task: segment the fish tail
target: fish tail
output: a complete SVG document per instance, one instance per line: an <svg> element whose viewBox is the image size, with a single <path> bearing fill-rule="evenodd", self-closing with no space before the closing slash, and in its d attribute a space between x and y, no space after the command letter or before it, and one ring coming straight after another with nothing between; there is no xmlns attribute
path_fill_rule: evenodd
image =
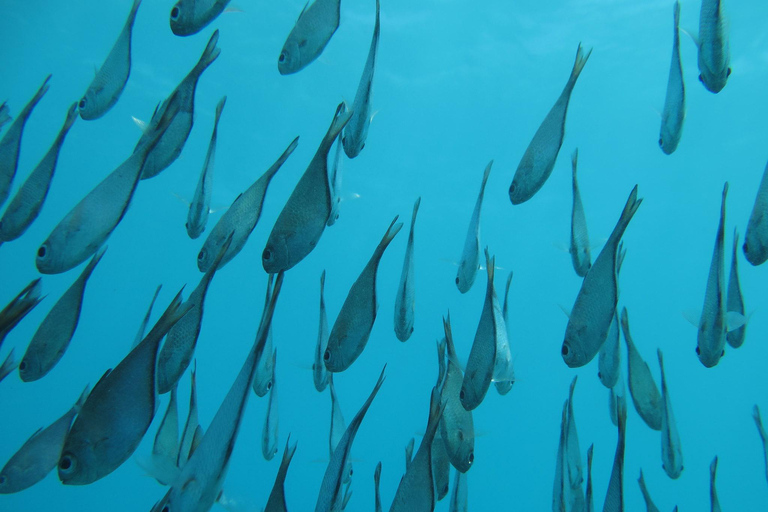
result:
<svg viewBox="0 0 768 512"><path fill-rule="evenodd" d="M126 26L131 28L128 29L132 30L138 10L142 0L134 0L132 7L126 22Z"/></svg>
<svg viewBox="0 0 768 512"><path fill-rule="evenodd" d="M482 197L483 194L488 180L489 176L494 160L491 160L487 165L484 171L483 179L481 185L481 189L480 196Z"/></svg>
<svg viewBox="0 0 768 512"><path fill-rule="evenodd" d="M382 239L377 247L376 252L379 256L381 255L400 230L404 224L400 223L395 224L400 216L396 215Z"/></svg>
<svg viewBox="0 0 768 512"><path fill-rule="evenodd" d="M52 74L49 74L45 79L43 83L37 91L34 96L19 115L18 117L21 118L27 117L31 111L37 104L47 92L50 86L49 83L52 77Z"/></svg>
<svg viewBox="0 0 768 512"><path fill-rule="evenodd" d="M421 200L421 196L419 196L414 204L412 215L411 226L415 225L416 218L419 208Z"/></svg>
<svg viewBox="0 0 768 512"><path fill-rule="evenodd" d="M616 247L630 221L636 212L642 202L642 198L640 199L637 198L637 185L635 185L628 198L619 220L611 236L616 244Z"/></svg>
<svg viewBox="0 0 768 512"><path fill-rule="evenodd" d="M324 269L321 275L320 282L320 291L321 299L324 293L324 287L326 274L326 270Z"/></svg>
<svg viewBox="0 0 768 512"><path fill-rule="evenodd" d="M571 157L572 169L572 176L574 184L576 183L577 175L577 170L578 152L578 148L575 148L573 152Z"/></svg>
<svg viewBox="0 0 768 512"><path fill-rule="evenodd" d="M581 43L579 43L575 60L569 80L570 83L575 83L579 76L592 52L591 47L586 54L584 54Z"/></svg>
<svg viewBox="0 0 768 512"><path fill-rule="evenodd" d="M226 95L221 98L216 107L215 120L215 126L219 125L218 124L227 99Z"/></svg>
<svg viewBox="0 0 768 512"><path fill-rule="evenodd" d="M87 399L90 393L91 389L90 390L90 385L86 385L86 386L82 392L74 406L74 408L78 413L82 407Z"/></svg>
<svg viewBox="0 0 768 512"><path fill-rule="evenodd" d="M91 274L97 265L101 260L108 247L109 246L101 246L98 250L89 263L83 272L83 276L85 281L89 279Z"/></svg>
<svg viewBox="0 0 768 512"><path fill-rule="evenodd" d="M739 235L737 227L734 227L733 253L732 254L733 264L736 265L737 257L737 252Z"/></svg>
<svg viewBox="0 0 768 512"><path fill-rule="evenodd" d="M488 279L489 286L492 286L495 274L495 256L491 258L487 245L484 251L486 262L486 267Z"/></svg>
<svg viewBox="0 0 768 512"><path fill-rule="evenodd" d="M675 38L677 39L679 36L678 32L679 28L680 14L680 10L681 10L679 1L676 1L673 7L674 19L674 26Z"/></svg>
<svg viewBox="0 0 768 512"><path fill-rule="evenodd" d="M79 117L78 102L74 102L68 109L64 124L60 132L61 136L62 135L66 134L72 126L76 119Z"/></svg>
<svg viewBox="0 0 768 512"><path fill-rule="evenodd" d="M289 145L284 151L275 163L266 171L265 175L269 181L273 177L296 148L298 146L299 136L297 136Z"/></svg>
<svg viewBox="0 0 768 512"><path fill-rule="evenodd" d="M195 68L196 73L199 75L212 63L217 59L221 51L220 49L216 47L219 37L219 30L217 29L211 37L202 55Z"/></svg>
<svg viewBox="0 0 768 512"><path fill-rule="evenodd" d="M353 114L353 109L348 107L344 101L337 108L337 109L332 122L324 139L324 142L329 149L333 142L341 131L350 120Z"/></svg>
<svg viewBox="0 0 768 512"><path fill-rule="evenodd" d="M145 339L155 334L160 339L185 315L191 310L194 304L188 301L182 303L182 287L167 308Z"/></svg>

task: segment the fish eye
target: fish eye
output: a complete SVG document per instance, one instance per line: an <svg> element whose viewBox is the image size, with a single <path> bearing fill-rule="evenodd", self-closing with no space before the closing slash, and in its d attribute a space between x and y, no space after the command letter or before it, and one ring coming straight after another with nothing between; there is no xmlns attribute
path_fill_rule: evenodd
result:
<svg viewBox="0 0 768 512"><path fill-rule="evenodd" d="M22 360L19 365L18 367L21 372L25 371L27 367L27 364L25 360Z"/></svg>
<svg viewBox="0 0 768 512"><path fill-rule="evenodd" d="M58 464L59 470L65 473L69 473L74 470L76 460L70 455L68 454L62 456Z"/></svg>
<svg viewBox="0 0 768 512"><path fill-rule="evenodd" d="M742 247L744 253L748 253L749 251L748 243L745 241Z"/></svg>
<svg viewBox="0 0 768 512"><path fill-rule="evenodd" d="M465 396L465 392L463 388L460 391L459 398L460 396L460 400L464 400Z"/></svg>
<svg viewBox="0 0 768 512"><path fill-rule="evenodd" d="M85 97L83 97L80 101L78 105L80 109L84 109L86 106L87 102Z"/></svg>
<svg viewBox="0 0 768 512"><path fill-rule="evenodd" d="M512 193L514 193L516 191L516 187L517 188L515 183L512 183L510 186L509 192Z"/></svg>
<svg viewBox="0 0 768 512"><path fill-rule="evenodd" d="M455 283L458 285L460 282L460 280L458 276L455 279Z"/></svg>
<svg viewBox="0 0 768 512"><path fill-rule="evenodd" d="M702 81L700 82L704 83L703 79L701 74L700 73L698 77L699 81Z"/></svg>
<svg viewBox="0 0 768 512"><path fill-rule="evenodd" d="M47 255L47 247L45 244L41 246L40 247L37 252L37 258L41 260L45 259Z"/></svg>
<svg viewBox="0 0 768 512"><path fill-rule="evenodd" d="M5 475L0 475L0 485L4 485L5 484L7 479L6 479Z"/></svg>
<svg viewBox="0 0 768 512"><path fill-rule="evenodd" d="M262 259L265 261L267 261L271 260L272 256L272 255L271 251L267 248L263 251L262 255Z"/></svg>
<svg viewBox="0 0 768 512"><path fill-rule="evenodd" d="M700 353L700 348L697 346L695 350L697 355L700 355L701 351Z"/></svg>
<svg viewBox="0 0 768 512"><path fill-rule="evenodd" d="M197 259L198 257L198 261L201 262L205 261L207 258L207 251L204 247L199 253Z"/></svg>
<svg viewBox="0 0 768 512"><path fill-rule="evenodd" d="M602 376L600 371L598 371L598 378L602 379Z"/></svg>
<svg viewBox="0 0 768 512"><path fill-rule="evenodd" d="M659 141L658 142L660 146L663 146L663 138L659 138Z"/></svg>
<svg viewBox="0 0 768 512"><path fill-rule="evenodd" d="M567 345L565 344L563 344L561 349L561 353L563 356L567 356L569 353L569 349Z"/></svg>
<svg viewBox="0 0 768 512"><path fill-rule="evenodd" d="M721 353L721 357L723 357L725 353L725 352L724 348Z"/></svg>
<svg viewBox="0 0 768 512"><path fill-rule="evenodd" d="M170 512L170 506L166 504L162 509L162 511L160 512Z"/></svg>
<svg viewBox="0 0 768 512"><path fill-rule="evenodd" d="M330 361L331 357L331 354L329 349L326 349L326 350L323 357L325 362Z"/></svg>
<svg viewBox="0 0 768 512"><path fill-rule="evenodd" d="M354 468L350 467L349 474L350 478L353 474L353 469Z"/></svg>
<svg viewBox="0 0 768 512"><path fill-rule="evenodd" d="M474 453L472 452L470 452L468 459L469 463L472 464L474 460Z"/></svg>
<svg viewBox="0 0 768 512"><path fill-rule="evenodd" d="M267 383L266 387L267 391L271 390L272 386L272 382L271 380Z"/></svg>
<svg viewBox="0 0 768 512"><path fill-rule="evenodd" d="M175 5L172 9L171 13L170 15L172 20L174 20L178 19L179 13L180 11L178 7L176 6ZM167 509L163 509L164 511Z"/></svg>
<svg viewBox="0 0 768 512"><path fill-rule="evenodd" d="M285 52L282 52L279 57L279 62L281 63L285 62L286 58L286 56Z"/></svg>
<svg viewBox="0 0 768 512"><path fill-rule="evenodd" d="M730 67L729 67L727 71L727 73L726 77L729 77L731 73L731 71L732 71Z"/></svg>

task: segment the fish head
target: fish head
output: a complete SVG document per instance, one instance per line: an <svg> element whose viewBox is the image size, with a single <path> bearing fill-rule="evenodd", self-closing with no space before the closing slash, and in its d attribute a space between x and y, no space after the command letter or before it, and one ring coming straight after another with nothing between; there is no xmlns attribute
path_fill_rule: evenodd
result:
<svg viewBox="0 0 768 512"><path fill-rule="evenodd" d="M77 263L72 264L66 257L67 249L66 243L63 243L61 233L58 229L37 249L36 260L36 266L39 272L43 274L55 274L63 272L77 265Z"/></svg>
<svg viewBox="0 0 768 512"><path fill-rule="evenodd" d="M191 239L195 239L199 237L205 230L205 225L197 222L193 222L187 221L185 225L188 235Z"/></svg>
<svg viewBox="0 0 768 512"><path fill-rule="evenodd" d="M716 366L721 358L725 353L724 349L715 347L714 349L707 348L707 344L703 343L705 336L704 330L707 324L703 324L699 329L699 339L695 351L700 361L705 367L710 368Z"/></svg>
<svg viewBox="0 0 768 512"><path fill-rule="evenodd" d="M75 436L70 435L59 459L57 469L59 478L64 485L81 485L91 483L98 479L101 475L96 471L98 463L93 456L93 445L79 439L79 436ZM73 436L76 439L69 439Z"/></svg>
<svg viewBox="0 0 768 512"><path fill-rule="evenodd" d="M509 196L513 205L518 205L530 199L531 195L527 187L522 186L523 177L521 178L521 172L524 169L518 169L518 170L509 188Z"/></svg>
<svg viewBox="0 0 768 512"><path fill-rule="evenodd" d="M670 123L662 123L662 125L659 140L658 142L661 149L665 154L669 155L673 153L676 149L679 141L679 139L671 134L668 125Z"/></svg>
<svg viewBox="0 0 768 512"><path fill-rule="evenodd" d="M464 473L469 470L474 460L474 436L472 432L463 430L462 425L455 425L449 428L444 416L441 420L440 431L440 435L445 445L445 448L451 462L458 471ZM470 428L473 424L469 423Z"/></svg>
<svg viewBox="0 0 768 512"><path fill-rule="evenodd" d="M78 109L81 118L85 120L92 120L98 118L102 113L98 105L97 90L90 86L78 103Z"/></svg>
<svg viewBox="0 0 768 512"><path fill-rule="evenodd" d="M18 368L21 380L25 382L31 382L39 379L44 376L42 365L39 359L36 357L34 352L31 352L24 355L24 356L19 364Z"/></svg>
<svg viewBox="0 0 768 512"><path fill-rule="evenodd" d="M346 369L351 363L347 362L344 352L341 348L344 344L343 342L331 344L330 339L328 345L323 355L323 360L328 372L340 372ZM336 346L336 349L332 348Z"/></svg>
<svg viewBox="0 0 768 512"><path fill-rule="evenodd" d="M270 236L266 246L262 253L262 264L265 271L270 274L277 273L284 269L285 262L289 261L289 249L285 237L279 235L277 236Z"/></svg>
<svg viewBox="0 0 768 512"><path fill-rule="evenodd" d="M212 233L208 238L199 252L197 256L197 261L198 269L202 272L207 272L214 262L225 240L219 237L215 237Z"/></svg>
<svg viewBox="0 0 768 512"><path fill-rule="evenodd" d="M457 287L461 293L466 293L471 289L476 277L477 269L472 267L472 266L466 259L462 259L459 265L455 282Z"/></svg>
<svg viewBox="0 0 768 512"><path fill-rule="evenodd" d="M285 75L295 73L303 68L299 42L291 35L284 45L278 58L278 69L281 75Z"/></svg>
<svg viewBox="0 0 768 512"><path fill-rule="evenodd" d="M573 331L575 332L566 332L565 339L561 347L561 354L564 361L568 366L572 368L584 366L586 364L592 359L587 355L583 349L584 345L579 334L587 330L584 328Z"/></svg>
<svg viewBox="0 0 768 512"><path fill-rule="evenodd" d="M763 237L760 236L760 232L766 229L761 226L764 222L764 213L758 213L754 219L750 219L746 233L744 243L742 247L744 254L747 260L751 265L756 266L761 264L768 260L768 248Z"/></svg>
<svg viewBox="0 0 768 512"><path fill-rule="evenodd" d="M479 392L477 383L475 383L471 373L467 371L459 393L460 401L465 410L470 411L476 408L485 396Z"/></svg>
<svg viewBox="0 0 768 512"><path fill-rule="evenodd" d="M192 35L201 29L195 21L195 15L194 2L184 0L180 0L172 7L170 14L170 26L173 33L178 36L185 36Z"/></svg>
<svg viewBox="0 0 768 512"><path fill-rule="evenodd" d="M348 461L347 459L344 471L342 475L342 484L345 485L349 483L350 482L353 475L353 468L352 463L349 459Z"/></svg>

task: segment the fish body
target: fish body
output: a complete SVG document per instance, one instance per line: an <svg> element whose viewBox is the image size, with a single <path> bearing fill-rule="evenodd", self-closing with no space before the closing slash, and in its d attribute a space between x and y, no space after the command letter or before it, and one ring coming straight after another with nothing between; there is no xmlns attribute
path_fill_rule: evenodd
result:
<svg viewBox="0 0 768 512"><path fill-rule="evenodd" d="M570 488L567 494L569 498L569 510L578 511L584 509L585 503L584 491L582 487L583 481L583 469L581 463L581 456L575 419L574 415L573 398L577 377L574 377L570 386L567 411L567 424L565 450L565 458L566 462L564 470L564 477L567 476L567 482Z"/></svg>
<svg viewBox="0 0 768 512"><path fill-rule="evenodd" d="M186 463L196 447L196 440L201 429L198 417L198 409L196 387L196 364L191 371L191 380L190 399L187 418L185 424L180 440L178 454L176 460L177 469L183 467Z"/></svg>
<svg viewBox="0 0 768 512"><path fill-rule="evenodd" d="M594 512L593 488L592 479L592 471L593 449L594 445L590 445L587 451L587 476L586 493L585 500L586 504L585 508L585 512Z"/></svg>
<svg viewBox="0 0 768 512"><path fill-rule="evenodd" d="M415 288L414 281L415 277L413 249L414 239L414 227L421 199L419 196L414 205L409 234L402 271L395 302L395 315L394 323L396 336L399 340L404 342L409 339L413 331L415 308Z"/></svg>
<svg viewBox="0 0 768 512"><path fill-rule="evenodd" d="M168 109L176 110L177 114L149 153L141 175L142 180L154 177L173 163L179 156L192 128L194 120L194 103L196 87L201 74L216 60L221 51L216 45L220 36L217 29L210 38L206 47L198 62L179 84L168 98L158 106L144 134L137 145L137 149L150 139L155 137L159 121Z"/></svg>
<svg viewBox="0 0 768 512"><path fill-rule="evenodd" d="M659 348L657 351L661 373L662 395L661 439L662 453L662 467L670 478L674 479L678 479L683 469L683 457L680 440L672 408L667 386L663 363L663 355Z"/></svg>
<svg viewBox="0 0 768 512"><path fill-rule="evenodd" d="M31 100L23 108L6 132L0 141L0 207L4 204L9 195L12 182L17 171L21 140L24 128L33 110L45 94L49 88L49 82L52 75L48 75Z"/></svg>
<svg viewBox="0 0 768 512"><path fill-rule="evenodd" d="M380 460L377 465L374 473L375 495L375 512L382 512L382 509L380 493L380 482L381 470L382 466Z"/></svg>
<svg viewBox="0 0 768 512"><path fill-rule="evenodd" d="M136 16L141 0L134 0L130 13L117 39L104 62L85 92L78 104L80 115L84 120L92 120L100 118L116 104L124 89L130 74L131 66L131 46L132 32Z"/></svg>
<svg viewBox="0 0 768 512"><path fill-rule="evenodd" d="M178 468L176 464L180 446L179 433L177 394L177 388L175 385L170 394L170 398L168 406L159 426L153 442L152 453L151 458L153 475L161 485L169 485L173 480L178 472Z"/></svg>
<svg viewBox="0 0 768 512"><path fill-rule="evenodd" d="M170 26L173 33L178 36L189 36L198 33L220 15L232 0L179 0L172 9L170 15Z"/></svg>
<svg viewBox="0 0 768 512"><path fill-rule="evenodd" d="M624 460L626 440L625 432L626 428L626 416L627 414L625 402L620 402L618 413L618 441L612 470L607 490L603 508L603 512L624 512L624 506L623 477L624 473Z"/></svg>
<svg viewBox="0 0 768 512"><path fill-rule="evenodd" d="M443 440L439 436L439 430L433 439L431 451L431 465L433 474L436 496L436 500L440 501L448 494L450 477L450 463Z"/></svg>
<svg viewBox="0 0 768 512"><path fill-rule="evenodd" d="M310 6L308 2L300 14L294 26L286 39L278 59L278 70L281 75L286 75L298 72L315 60L322 52L339 26L340 18L340 6L341 0L314 0Z"/></svg>
<svg viewBox="0 0 768 512"><path fill-rule="evenodd" d="M569 250L574 268L579 277L585 277L591 266L591 258L586 220L577 180L577 171L578 149L575 149L572 155L572 180L573 202L571 220L571 229L570 246Z"/></svg>
<svg viewBox="0 0 768 512"><path fill-rule="evenodd" d="M566 512L570 502L569 496L570 488L567 471L567 453L566 449L567 441L567 415L568 401L566 400L563 405L558 447L556 458L556 464L553 488L552 508L552 512Z"/></svg>
<svg viewBox="0 0 768 512"><path fill-rule="evenodd" d="M642 202L637 196L637 185L630 194L620 217L612 233L584 279L569 318L561 350L561 354L568 367L581 367L590 362L599 351L605 340L611 323L614 318L618 299L617 266L618 245L628 224Z"/></svg>
<svg viewBox="0 0 768 512"><path fill-rule="evenodd" d="M318 392L322 392L328 384L329 376L323 361L323 355L327 346L329 336L329 332L324 297L324 287L326 272L327 271L323 270L320 281L320 306L318 336L315 350L313 366L312 365L313 375L313 381L315 388Z"/></svg>
<svg viewBox="0 0 768 512"><path fill-rule="evenodd" d="M632 339L629 329L627 309L623 308L621 316L621 325L627 347L628 357L628 377L630 394L638 414L651 429L658 431L662 429L663 406L662 397L654 381L648 364L643 360Z"/></svg>
<svg viewBox="0 0 768 512"><path fill-rule="evenodd" d="M336 144L336 148L334 154L334 161L329 173L328 179L331 193L331 211L327 222L327 226L332 226L338 219L340 215L340 205L342 200L341 196L342 174L341 163L342 145L341 141L337 137Z"/></svg>
<svg viewBox="0 0 768 512"><path fill-rule="evenodd" d="M218 129L218 125L227 97L225 96L217 103L213 130L203 167L190 207L185 227L190 238L195 239L199 237L205 229L210 211L210 203L212 190L214 166Z"/></svg>
<svg viewBox="0 0 768 512"><path fill-rule="evenodd" d="M614 315L609 328L606 339L599 352L599 357L598 362L599 366L598 376L602 384L609 389L614 387L618 381L621 361L620 355L620 338L618 313L615 309Z"/></svg>
<svg viewBox="0 0 768 512"><path fill-rule="evenodd" d="M468 512L468 499L467 478L466 473L463 473L457 470L454 475L453 488L449 505L449 512Z"/></svg>
<svg viewBox="0 0 768 512"><path fill-rule="evenodd" d="M0 106L0 131L5 125L12 120L10 113L10 109L5 100Z"/></svg>
<svg viewBox="0 0 768 512"><path fill-rule="evenodd" d="M638 481L640 488L642 494L646 505L647 512L660 512L659 510L653 502L644 480L643 474L641 468L640 475Z"/></svg>
<svg viewBox="0 0 768 512"><path fill-rule="evenodd" d="M721 508L717 494L716 487L716 475L718 462L718 458L716 455L715 457L710 465L710 490L711 512L721 512Z"/></svg>
<svg viewBox="0 0 768 512"><path fill-rule="evenodd" d="M767 164L762 177L748 223L744 241L742 248L746 258L749 263L754 266L760 265L768 259L768 164Z"/></svg>
<svg viewBox="0 0 768 512"><path fill-rule="evenodd" d="M329 335L328 345L324 354L324 359L327 370L331 372L340 372L345 370L357 359L364 349L368 341L376 316L378 308L376 293L376 280L379 263L383 254L387 247L402 227L402 223L396 223L398 218L396 215L365 267L352 286L345 300Z"/></svg>
<svg viewBox="0 0 768 512"><path fill-rule="evenodd" d="M455 281L458 288L461 293L465 293L470 290L475 280L480 260L480 217L485 189L493 162L492 159L485 169L481 186L469 224L460 262Z"/></svg>
<svg viewBox="0 0 768 512"><path fill-rule="evenodd" d="M220 264L222 268L241 251L259 220L267 190L274 176L297 147L299 138L296 137L272 166L245 191L236 198L228 209L220 218L209 234L197 256L197 264L200 271L205 272L209 269L218 253L230 234L234 233L231 243Z"/></svg>
<svg viewBox="0 0 768 512"><path fill-rule="evenodd" d="M59 154L67 134L77 117L76 104L72 104L68 111L64 124L58 134L51 147L39 163L32 171L16 193L0 220L0 243L14 240L21 236L38 216L49 191L56 167Z"/></svg>
<svg viewBox="0 0 768 512"><path fill-rule="evenodd" d="M726 311L729 312L733 311L743 316L745 315L745 308L739 279L737 255L738 239L738 232L736 228L734 230L734 239L731 265L728 283L726 303ZM744 343L746 325L741 326L726 333L726 340L729 345L734 348L738 348Z"/></svg>
<svg viewBox="0 0 768 512"><path fill-rule="evenodd" d="M571 94L578 78L591 53L591 48L585 55L579 43L574 64L569 78L561 94L541 124L527 148L518 166L509 189L509 196L512 204L517 205L529 200L538 192L552 173L553 168L564 138L566 116Z"/></svg>
<svg viewBox="0 0 768 512"><path fill-rule="evenodd" d="M7 335L44 297L40 296L42 290L41 279L39 278L31 282L20 292L0 311L0 346L2 346L4 340Z"/></svg>
<svg viewBox="0 0 768 512"><path fill-rule="evenodd" d="M102 248L92 259L81 274L53 307L37 329L19 365L19 373L22 381L27 382L35 381L45 376L59 361L69 346L79 321L86 285L93 271L103 256L105 248Z"/></svg>
<svg viewBox="0 0 768 512"><path fill-rule="evenodd" d="M327 160L330 149L337 136L350 119L352 112L347 110L340 104L329 128L311 162L297 184L278 217L262 254L262 266L267 273L275 273L290 269L306 257L316 246L327 224L331 209L331 197L328 179Z"/></svg>
<svg viewBox="0 0 768 512"><path fill-rule="evenodd" d="M262 397L266 395L272 387L274 374L274 352L272 330L270 326L265 345L257 361L256 371L253 381L252 389L257 396ZM267 293L267 298L271 293L273 275L270 275L268 280ZM262 317L266 314L266 309L263 310ZM265 302L265 307L269 303L268 298Z"/></svg>
<svg viewBox="0 0 768 512"><path fill-rule="evenodd" d="M679 0L674 3L674 25L672 54L665 101L661 116L661 124L659 140L659 145L665 154L672 154L676 149L680 141L685 114L685 92L679 46L679 29L680 7Z"/></svg>
<svg viewBox="0 0 768 512"><path fill-rule="evenodd" d="M262 454L265 460L270 461L276 454L278 450L277 446L278 440L278 427L279 423L278 408L277 382L273 373L272 379L272 383L270 388L267 412L262 430L261 445ZM276 350L272 352L272 364L273 372L276 364Z"/></svg>
<svg viewBox="0 0 768 512"><path fill-rule="evenodd" d="M287 512L284 486L287 472L297 447L297 443L290 447L290 434L286 444L280 466L271 492L264 510L266 512Z"/></svg>
<svg viewBox="0 0 768 512"><path fill-rule="evenodd" d="M340 406L333 381L333 374L328 373L331 402L331 412L329 436L329 452L331 459L347 428ZM345 468L342 477L342 483L346 484L350 483L353 470L351 459L347 459Z"/></svg>
<svg viewBox="0 0 768 512"><path fill-rule="evenodd" d="M616 385L610 389L609 396L609 413L611 421L615 426L618 426L618 411L622 403L626 402L625 392L626 394L624 379L620 372Z"/></svg>
<svg viewBox="0 0 768 512"><path fill-rule="evenodd" d="M459 472L466 473L470 468L474 460L474 428L472 412L465 409L462 405L460 399L460 392L463 380L463 374L454 345L450 321L450 315L443 320L448 360L446 374L442 389L442 396L445 401L445 408L440 420L440 436L443 441L451 463Z"/></svg>
<svg viewBox="0 0 768 512"><path fill-rule="evenodd" d="M499 394L504 395L510 391L516 379L509 340L510 336L509 325L509 294L513 273L511 270L506 283L505 298L501 315L504 325L504 336L497 337L497 348L494 369L493 382Z"/></svg>
<svg viewBox="0 0 768 512"><path fill-rule="evenodd" d="M731 73L728 28L722 5L722 0L702 0L699 23L698 54L699 79L707 90L713 93L718 93L724 88Z"/></svg>
<svg viewBox="0 0 768 512"><path fill-rule="evenodd" d="M374 30L368 55L353 103L354 114L345 128L342 137L343 148L347 156L351 159L359 155L365 145L370 124L372 119L371 110L371 93L380 34L380 1L376 0L376 9Z"/></svg>

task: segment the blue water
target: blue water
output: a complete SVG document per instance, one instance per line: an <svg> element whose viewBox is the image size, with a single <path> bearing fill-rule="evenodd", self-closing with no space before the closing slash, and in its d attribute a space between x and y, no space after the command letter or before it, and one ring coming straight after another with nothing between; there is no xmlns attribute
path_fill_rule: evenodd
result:
<svg viewBox="0 0 768 512"><path fill-rule="evenodd" d="M507 271L513 269L511 342L518 381L506 397L491 391L475 413L475 462L468 475L470 510L550 510L561 410L572 376L579 375L574 404L585 468L587 447L594 442L595 508L601 509L618 437L608 415L608 391L597 381L597 362L575 371L563 364L560 347L567 320L558 306L571 307L581 284L567 255L571 201L570 152L579 147L581 189L595 256L615 224L629 191L637 183L644 201L624 237L628 253L622 270L620 303L629 309L634 340L657 380L656 347L664 349L668 383L683 447L685 471L672 482L661 469L660 435L646 427L630 404L624 486L627 510L644 510L637 480L640 468L659 509L702 510L709 508L709 462L719 455L718 492L724 510L766 510L768 499L762 448L750 411L756 402L766 412L766 268L754 268L738 253L747 312L753 312L742 349L729 349L717 367L706 370L695 356L696 332L681 312L701 308L717 225L723 181L730 181L726 223L727 266L734 227L743 235L766 160L768 55L768 3L728 1L732 74L723 92L713 96L699 83L694 44L680 35L688 105L682 140L673 156L663 155L657 143L672 41L672 1L612 0L489 2L383 0L373 111L377 111L362 155L343 162L343 202L339 222L325 232L316 250L287 274L272 325L279 358L280 453L269 463L261 457L260 440L267 399L250 399L225 486L226 495L257 511L267 502L288 432L299 445L286 481L288 508L312 510L328 458L329 394L314 391L310 367L317 334L319 275L327 268L326 297L330 322L395 214L407 223L383 257L378 278L379 315L365 353L335 381L347 422L367 397L385 363L387 378L355 440L352 511L373 509L373 467L382 460L382 499L387 509L404 469L403 450L410 437L424 434L430 391L437 375L435 340L442 337L441 317L450 309L459 357L466 361L482 307L486 276L481 270L472 291L462 296L452 282L485 164L494 159L482 216L482 241L498 259L497 288L501 295ZM207 426L240 368L257 330L267 278L259 258L273 223L329 125L338 102L352 101L369 47L374 15L374 1L342 0L341 26L320 58L295 76L278 75L277 56L305 1L265 2L234 0L239 12L226 13L194 37L173 36L167 21L173 1L145 1L138 13L133 36L133 69L122 98L102 120L76 122L63 147L51 192L39 218L20 239L0 247L0 303L4 304L38 274L33 263L37 247L74 204L129 155L141 134L130 116L145 120L194 65L214 28L220 28L222 55L202 76L197 89L195 126L180 158L157 178L142 182L126 216L108 241L109 248L88 285L80 323L68 352L48 377L25 385L15 372L0 384L0 464L9 458L34 431L65 413L83 389L126 356L156 286L164 285L152 321L184 284L191 291L200 278L195 259L204 238L192 242L185 233L186 200L192 196L204 158L219 97L229 96L220 124L210 229L232 200L266 170L297 134L300 145L271 184L261 219L244 250L213 278L196 355L201 425ZM24 133L14 191L45 152L61 126L67 107L81 97L120 31L131 1L1 2L0 11L0 101L7 99L15 116L50 72L51 88L31 116ZM62 486L53 471L43 482L19 494L0 497L0 511L65 510L146 511L166 492L131 459L109 476L85 488ZM579 42L594 50L573 92L562 150L550 180L530 202L512 207L506 192L524 149L565 84ZM416 228L416 322L413 337L404 345L395 339L392 318L412 205L418 194L423 198ZM46 298L6 339L0 359L14 346L19 358L40 321L80 270L42 278ZM681 27L697 29L699 2L682 4ZM167 397L137 454L146 457ZM180 418L186 418L189 374L180 381Z"/></svg>

